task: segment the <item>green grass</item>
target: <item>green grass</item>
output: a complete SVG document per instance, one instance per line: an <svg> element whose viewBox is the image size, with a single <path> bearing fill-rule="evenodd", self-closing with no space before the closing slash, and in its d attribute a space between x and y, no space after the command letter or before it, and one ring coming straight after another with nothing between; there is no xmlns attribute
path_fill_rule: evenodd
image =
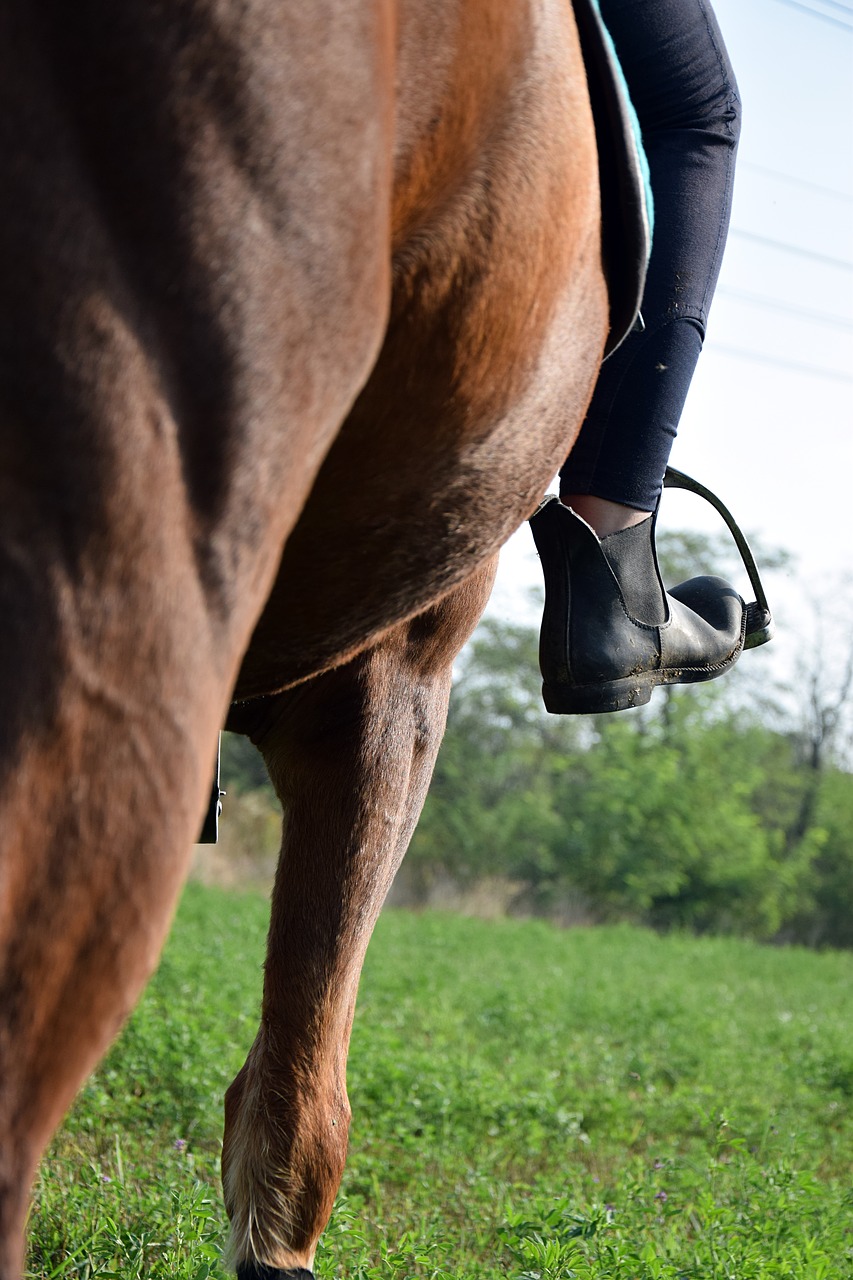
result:
<svg viewBox="0 0 853 1280"><path fill-rule="evenodd" d="M853 1153L853 955L767 949L727 940L659 936L625 927L564 932L532 922L481 922L446 916L388 913L381 921L365 969L350 1061L351 1153L343 1190L316 1262L319 1280L406 1278L665 1280L821 1280L853 1277L853 1204L849 1176ZM30 1277L219 1278L226 1226L217 1184L223 1095L254 1036L267 908L261 900L191 886L157 977L119 1043L85 1090L43 1166L31 1221Z"/></svg>

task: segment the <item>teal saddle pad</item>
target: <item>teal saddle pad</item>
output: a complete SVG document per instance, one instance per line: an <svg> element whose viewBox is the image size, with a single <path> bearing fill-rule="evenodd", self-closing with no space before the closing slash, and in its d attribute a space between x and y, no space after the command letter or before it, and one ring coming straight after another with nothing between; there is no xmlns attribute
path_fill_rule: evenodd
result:
<svg viewBox="0 0 853 1280"><path fill-rule="evenodd" d="M601 17L598 0L574 0L574 7L586 69L598 147L602 213L602 249L610 299L610 332L604 353L610 354L637 324L652 243L653 203L647 158L643 146L640 127L612 39Z"/></svg>

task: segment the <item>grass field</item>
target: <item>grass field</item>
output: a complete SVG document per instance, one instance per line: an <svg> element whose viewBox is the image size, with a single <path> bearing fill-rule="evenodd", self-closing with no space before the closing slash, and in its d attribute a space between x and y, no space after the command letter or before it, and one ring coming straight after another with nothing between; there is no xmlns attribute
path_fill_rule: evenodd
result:
<svg viewBox="0 0 853 1280"><path fill-rule="evenodd" d="M660 937L626 927L563 932L532 922L490 922L392 911L381 919L364 974L350 1062L351 1155L341 1197L317 1258L317 1277L358 1280L387 1278L687 1280L853 1277L853 955L767 949L728 940ZM217 1178L223 1095L255 1034L267 905L260 899L190 886L159 973L119 1043L88 1085L43 1166L31 1219L30 1278L167 1277L204 1280L226 1276L219 1261L226 1231Z"/></svg>

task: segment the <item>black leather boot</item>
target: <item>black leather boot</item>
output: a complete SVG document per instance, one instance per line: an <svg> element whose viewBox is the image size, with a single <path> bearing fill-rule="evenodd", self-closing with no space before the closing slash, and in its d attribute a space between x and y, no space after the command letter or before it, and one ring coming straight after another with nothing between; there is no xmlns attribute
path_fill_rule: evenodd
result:
<svg viewBox="0 0 853 1280"><path fill-rule="evenodd" d="M647 703L655 686L711 680L731 669L743 650L771 638L772 620L759 584L759 602L748 606L730 585L718 577L696 577L667 592L661 581L654 544L655 516L632 528L600 540L589 525L555 496L544 501L530 523L545 575L546 600L539 646L545 706L552 713L587 714L619 710ZM678 473L668 472L668 483L706 492ZM752 579L755 565L738 529L738 544ZM730 520L726 511L711 494L710 500Z"/></svg>

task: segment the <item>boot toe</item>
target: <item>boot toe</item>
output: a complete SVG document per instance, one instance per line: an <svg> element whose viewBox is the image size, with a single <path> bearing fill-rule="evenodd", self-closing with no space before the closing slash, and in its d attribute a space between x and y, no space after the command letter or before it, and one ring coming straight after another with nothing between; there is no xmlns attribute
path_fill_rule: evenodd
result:
<svg viewBox="0 0 853 1280"><path fill-rule="evenodd" d="M700 673L719 673L735 662L743 649L746 619L746 606L742 598L731 585L719 577L704 576L692 579L669 591L672 615L669 623L661 629L661 667Z"/></svg>

